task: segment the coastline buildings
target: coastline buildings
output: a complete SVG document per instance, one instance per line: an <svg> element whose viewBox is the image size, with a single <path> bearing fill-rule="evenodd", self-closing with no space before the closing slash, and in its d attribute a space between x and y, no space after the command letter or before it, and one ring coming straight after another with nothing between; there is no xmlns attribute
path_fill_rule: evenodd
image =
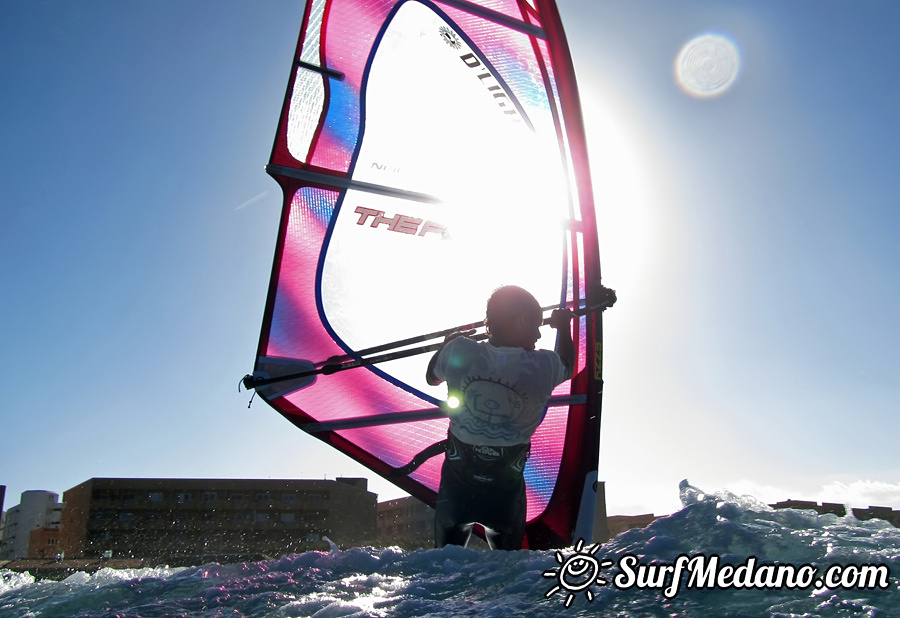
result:
<svg viewBox="0 0 900 618"><path fill-rule="evenodd" d="M172 564L198 564L208 561L236 561L329 548L327 537L341 548L373 544L375 540L375 507L377 496L367 490L367 479L347 478L333 480L120 479L112 478L93 478L65 492L60 547L68 558L109 556L150 558Z"/></svg>
<svg viewBox="0 0 900 618"><path fill-rule="evenodd" d="M842 517L846 515L846 507L842 504L825 502L821 504L811 501L806 501L789 499L788 500L768 505L774 509L785 509L814 510L819 514L824 514L831 513Z"/></svg>
<svg viewBox="0 0 900 618"><path fill-rule="evenodd" d="M64 506L58 501L59 495L53 492L41 490L30 490L22 493L19 505L12 507L5 513L0 541L0 559L6 559L25 558L29 556L29 543L32 531L39 530L58 530L61 523L61 513ZM47 540L43 536L41 540Z"/></svg>
<svg viewBox="0 0 900 618"><path fill-rule="evenodd" d="M843 518L846 514L846 507L842 504L825 502L821 504L812 501L789 500L768 505L776 509L790 508L794 509L813 510L820 514L831 513ZM854 517L861 521L876 519L887 521L896 527L900 528L900 510L896 510L889 507L871 505L867 508L851 508L851 512Z"/></svg>
<svg viewBox="0 0 900 618"><path fill-rule="evenodd" d="M430 549L434 547L434 509L412 496L400 498L378 503L377 508L377 543L382 546L390 546L395 545L408 550L413 550L419 548Z"/></svg>
<svg viewBox="0 0 900 618"><path fill-rule="evenodd" d="M329 540L342 549L357 546L398 546L408 550L433 548L433 509L410 496L378 503L376 494L368 491L366 478L341 478L334 480L265 480L92 478L64 492L63 504L52 491L24 491L21 504L10 508L0 529L0 562L5 568L33 570L41 567L53 570L96 568L117 563L188 565L212 561L224 562L247 561L313 550L329 550ZM643 528L657 518L652 514L606 517L604 500L598 498L594 542L603 542L631 528ZM789 500L770 505L774 508L812 509L820 513L847 514L847 508L842 504ZM887 507L852 508L852 515L860 520L883 519L900 528L900 511ZM473 538L470 547L486 547L482 540ZM5 493L0 485L0 508ZM14 560L19 566L1 561Z"/></svg>
<svg viewBox="0 0 900 618"><path fill-rule="evenodd" d="M604 540L610 540L623 533L631 529L637 529L646 527L654 521L660 518L652 513L629 516L610 516L608 519L608 537Z"/></svg>

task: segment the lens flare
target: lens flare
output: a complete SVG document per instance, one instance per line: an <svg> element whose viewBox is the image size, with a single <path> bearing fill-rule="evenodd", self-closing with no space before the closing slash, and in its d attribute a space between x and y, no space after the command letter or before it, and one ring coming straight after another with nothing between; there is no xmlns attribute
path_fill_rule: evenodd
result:
<svg viewBox="0 0 900 618"><path fill-rule="evenodd" d="M681 50L675 62L675 72L677 81L684 91L693 96L702 98L718 96L728 90L737 78L740 66L740 57L736 46L727 37L711 34L707 34L695 38L687 43Z"/></svg>

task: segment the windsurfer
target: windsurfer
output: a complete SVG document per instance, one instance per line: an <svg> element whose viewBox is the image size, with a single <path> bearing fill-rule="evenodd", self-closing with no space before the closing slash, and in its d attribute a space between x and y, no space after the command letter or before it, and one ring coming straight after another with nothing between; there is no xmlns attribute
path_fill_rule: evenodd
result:
<svg viewBox="0 0 900 618"><path fill-rule="evenodd" d="M450 544L466 545L476 522L484 525L491 548L514 550L521 548L525 528L526 500L523 470L530 451L530 439L543 418L544 410L554 388L572 376L576 354L571 335L571 310L554 309L548 324L559 332L557 352L535 349L543 316L539 303L528 291L516 286L504 286L496 290L488 301L486 323L490 340L480 344L464 336L472 332L451 334L430 361L425 378L431 385L448 382L448 401L459 401L459 406L452 413L435 514L435 546L440 547Z"/></svg>

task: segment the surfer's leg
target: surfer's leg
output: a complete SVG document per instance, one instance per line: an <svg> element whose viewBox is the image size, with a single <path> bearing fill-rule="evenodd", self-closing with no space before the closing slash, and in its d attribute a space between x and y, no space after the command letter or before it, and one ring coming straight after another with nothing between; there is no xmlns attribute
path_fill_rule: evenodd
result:
<svg viewBox="0 0 900 618"><path fill-rule="evenodd" d="M496 501L492 501L492 512L484 518L483 523L492 530L490 543L492 548L506 550L516 550L521 549L525 530L526 498L524 482L522 482L510 492L498 492Z"/></svg>
<svg viewBox="0 0 900 618"><path fill-rule="evenodd" d="M454 545L467 546L472 532L472 524L465 525L454 523L442 523L440 519L436 516L435 525L435 547L438 548L448 545Z"/></svg>
<svg viewBox="0 0 900 618"><path fill-rule="evenodd" d="M446 460L442 470L442 476L435 507L435 547L439 548L449 544L465 546L468 542L471 532L471 526L464 525L470 522L466 520L468 507L465 488L461 486L456 475L451 472Z"/></svg>
<svg viewBox="0 0 900 618"><path fill-rule="evenodd" d="M511 522L508 528L494 529L495 535L492 540L495 549L508 550L512 551L521 549L524 536L525 524L525 515L523 510L519 521Z"/></svg>

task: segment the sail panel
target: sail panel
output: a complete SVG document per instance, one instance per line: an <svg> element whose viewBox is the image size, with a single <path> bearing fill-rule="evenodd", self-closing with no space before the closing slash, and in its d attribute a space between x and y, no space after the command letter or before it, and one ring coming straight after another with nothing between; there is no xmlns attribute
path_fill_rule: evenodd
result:
<svg viewBox="0 0 900 618"><path fill-rule="evenodd" d="M293 86L287 131L287 142L290 153L297 161L306 162L310 147L319 127L320 119L325 107L326 91L326 77L320 72L315 71L313 67L322 67L320 48L322 22L326 0L314 0L309 6L300 60L303 64L296 73Z"/></svg>
<svg viewBox="0 0 900 618"><path fill-rule="evenodd" d="M532 439L531 454L526 464L525 475L528 494L526 520L531 521L544 512L557 483L560 463L565 442L558 438L565 434L565 428L568 422L569 406L553 406L548 408L543 421L538 427Z"/></svg>

